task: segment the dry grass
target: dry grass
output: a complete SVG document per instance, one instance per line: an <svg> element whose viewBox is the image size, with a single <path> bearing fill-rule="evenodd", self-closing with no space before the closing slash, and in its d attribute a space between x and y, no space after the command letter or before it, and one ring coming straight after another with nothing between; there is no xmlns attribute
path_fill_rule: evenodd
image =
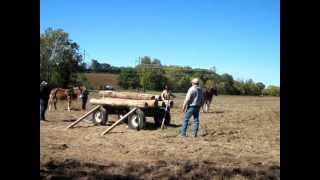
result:
<svg viewBox="0 0 320 180"><path fill-rule="evenodd" d="M113 86L113 87L118 89L119 88L118 83L118 74L102 73L84 73L84 74L88 79L91 84L95 89L99 89L100 86L104 86L108 84Z"/></svg>
<svg viewBox="0 0 320 180"><path fill-rule="evenodd" d="M172 110L172 125L163 131L150 128L138 132L127 128L126 124L121 124L103 137L99 135L108 127L104 126L94 126L87 122L82 122L73 129L65 130L64 128L84 112L78 111L68 112L64 110L66 106L62 103L57 112L49 112L47 115L49 122L41 123L41 152L40 156L41 162L41 174L44 179L49 179L53 177L84 177L91 179L202 179L277 179L280 172L280 98L274 97L219 96L214 98L211 113L200 113L201 124L199 138L195 139L190 138L182 139L178 137L182 116L180 109L184 97L179 95L175 102L175 106ZM117 121L117 116L112 115L110 121ZM78 104L73 104L75 109L79 108ZM152 118L147 118L148 122L152 123Z"/></svg>

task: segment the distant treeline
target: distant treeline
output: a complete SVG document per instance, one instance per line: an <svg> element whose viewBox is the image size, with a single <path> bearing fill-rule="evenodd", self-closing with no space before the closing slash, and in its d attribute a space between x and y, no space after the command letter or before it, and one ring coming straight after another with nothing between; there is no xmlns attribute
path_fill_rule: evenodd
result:
<svg viewBox="0 0 320 180"><path fill-rule="evenodd" d="M255 82L251 79L247 80L234 80L232 75L226 73L220 75L215 72L215 68L207 69L192 68L173 65L167 66L161 65L161 61L158 59L152 59L148 56L144 56L136 67L118 67L105 63L100 63L96 60L93 59L90 66L86 65L83 69L83 72L115 73L120 75L119 78L119 86L124 89L156 90L157 91L162 90L166 83L174 92L186 92L190 85L191 78L198 77L202 86L207 88L211 87L217 89L220 94L241 95L261 95L280 96L280 87L274 86L270 86L266 87L262 82Z"/></svg>
<svg viewBox="0 0 320 180"><path fill-rule="evenodd" d="M141 58L140 63L134 67L119 67L113 66L107 63L101 63L97 60L93 59L90 65L83 62L83 58L79 50L79 45L70 39L68 34L61 29L55 30L49 27L45 32L40 34L40 80L46 80L50 84L55 86L64 87L79 85L84 85L90 88L90 83L83 73L84 72L112 73L119 74L119 86L124 89L156 90L157 91L162 90L166 84L175 92L186 92L190 85L191 79L195 77L199 78L201 86L209 88L212 87L217 89L219 94L242 95L261 95L280 96L280 87L274 86L265 87L263 83L259 82L255 83L252 79L246 80L234 80L232 75L226 73L220 75L215 72L215 68L207 69L198 69L173 65L167 66L162 65L160 59L151 59L148 55Z"/></svg>

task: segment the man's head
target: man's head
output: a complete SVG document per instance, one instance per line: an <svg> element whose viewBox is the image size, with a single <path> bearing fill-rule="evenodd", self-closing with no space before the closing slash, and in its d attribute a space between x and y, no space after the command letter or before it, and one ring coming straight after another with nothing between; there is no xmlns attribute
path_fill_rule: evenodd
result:
<svg viewBox="0 0 320 180"><path fill-rule="evenodd" d="M193 84L191 85L199 85L199 79L197 78L193 78L195 79L192 79L191 83Z"/></svg>

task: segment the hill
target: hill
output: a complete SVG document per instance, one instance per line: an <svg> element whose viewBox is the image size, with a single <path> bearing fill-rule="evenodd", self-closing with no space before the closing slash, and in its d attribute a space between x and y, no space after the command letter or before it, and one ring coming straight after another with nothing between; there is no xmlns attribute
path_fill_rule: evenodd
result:
<svg viewBox="0 0 320 180"><path fill-rule="evenodd" d="M117 89L119 88L118 81L118 74L104 73L84 73L84 74L87 78L90 83L95 89L99 89L100 87L109 84L107 85L112 85L113 87Z"/></svg>

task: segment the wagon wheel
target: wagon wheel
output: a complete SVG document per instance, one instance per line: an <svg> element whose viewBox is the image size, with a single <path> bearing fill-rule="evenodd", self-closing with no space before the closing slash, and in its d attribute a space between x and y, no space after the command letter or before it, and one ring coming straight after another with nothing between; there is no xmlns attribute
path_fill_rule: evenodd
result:
<svg viewBox="0 0 320 180"><path fill-rule="evenodd" d="M137 109L133 114L128 117L128 126L129 128L138 130L146 128L145 127L145 119L144 112L139 109Z"/></svg>
<svg viewBox="0 0 320 180"><path fill-rule="evenodd" d="M96 125L105 125L108 120L108 113L106 109L107 108L105 108L101 106L99 109L100 110L95 111L93 114L93 123Z"/></svg>

